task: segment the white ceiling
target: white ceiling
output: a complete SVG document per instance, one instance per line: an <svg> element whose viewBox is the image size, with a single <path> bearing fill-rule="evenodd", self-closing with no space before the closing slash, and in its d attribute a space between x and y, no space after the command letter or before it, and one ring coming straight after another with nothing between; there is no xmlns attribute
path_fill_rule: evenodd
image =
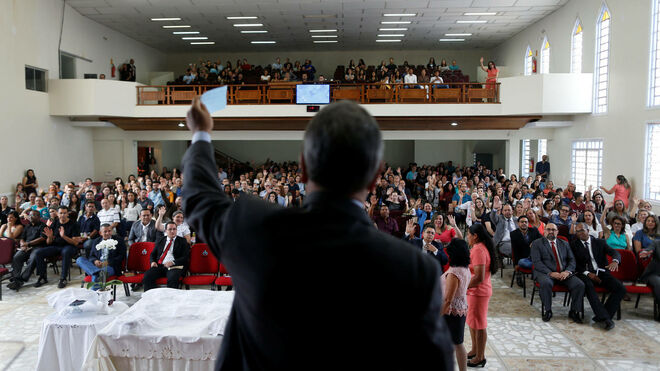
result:
<svg viewBox="0 0 660 371"><path fill-rule="evenodd" d="M395 1L373 0L66 0L68 4L84 16L164 52L231 51L294 50L375 50L387 48L406 49L449 49L494 47L564 5L569 0L399 0ZM377 31L382 27L408 27L401 43L376 43L377 35L389 32ZM309 29L338 29L337 44L314 44ZM191 45L172 31L200 31L199 36L207 36L216 45ZM439 43L446 33L473 33L465 42ZM262 28L236 28L234 23L264 23ZM182 21L168 22L151 22L154 17L181 17ZM417 13L416 17L384 17L383 13ZM380 21L392 21L411 20L410 25L381 25ZM227 20L225 16L259 16L256 20ZM464 12L498 12L492 16L465 16ZM189 24L189 29L163 29L162 25ZM486 24L458 24L456 20L487 20ZM252 40L275 40L275 45L251 45ZM265 29L267 34L241 34L240 30Z"/></svg>

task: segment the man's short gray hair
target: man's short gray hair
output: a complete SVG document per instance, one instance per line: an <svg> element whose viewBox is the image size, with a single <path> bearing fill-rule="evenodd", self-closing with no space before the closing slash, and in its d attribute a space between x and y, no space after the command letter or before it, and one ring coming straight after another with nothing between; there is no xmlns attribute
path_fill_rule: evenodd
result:
<svg viewBox="0 0 660 371"><path fill-rule="evenodd" d="M334 193L348 195L363 189L368 186L375 176L383 157L383 145L382 136L377 121L369 113L357 104L349 101L340 101L329 105L322 110L311 120L306 129L304 137L303 152L308 178L323 188Z"/></svg>

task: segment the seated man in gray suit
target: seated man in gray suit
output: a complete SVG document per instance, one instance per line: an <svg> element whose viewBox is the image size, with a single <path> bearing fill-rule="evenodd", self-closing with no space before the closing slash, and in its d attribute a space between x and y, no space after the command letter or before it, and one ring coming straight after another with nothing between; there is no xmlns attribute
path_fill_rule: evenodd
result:
<svg viewBox="0 0 660 371"><path fill-rule="evenodd" d="M572 298L569 316L575 323L583 323L579 313L582 309L585 289L585 284L577 277L573 275L576 268L576 260L567 242L557 238L558 232L557 226L552 223L548 223L545 228L545 236L534 241L531 246L531 254L534 270L534 278L539 284L539 294L545 311L542 315L543 322L548 322L552 317L552 291L553 285L558 284L566 286L569 290Z"/></svg>
<svg viewBox="0 0 660 371"><path fill-rule="evenodd" d="M640 251L639 256L642 260L651 257L653 259L646 268L642 275L640 276L640 280L647 283L653 290L653 294L656 301L660 302L660 241L656 240L646 249ZM660 316L655 319L660 321Z"/></svg>
<svg viewBox="0 0 660 371"><path fill-rule="evenodd" d="M136 242L155 242L158 232L155 227L155 222L152 217L151 209L145 209L147 208L141 210L140 215L140 219L134 222L132 226L130 231L128 240L129 246Z"/></svg>

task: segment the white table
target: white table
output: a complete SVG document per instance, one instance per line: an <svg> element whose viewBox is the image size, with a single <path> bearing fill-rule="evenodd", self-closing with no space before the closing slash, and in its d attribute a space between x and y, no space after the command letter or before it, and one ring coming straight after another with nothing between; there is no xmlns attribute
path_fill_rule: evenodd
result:
<svg viewBox="0 0 660 371"><path fill-rule="evenodd" d="M86 354L98 332L113 320L117 315L102 315L90 314L78 317L69 318L63 317L56 313L52 313L44 319L40 337L37 367L37 371L74 371L81 370Z"/></svg>
<svg viewBox="0 0 660 371"><path fill-rule="evenodd" d="M205 370L213 370L222 341L222 337L229 315L234 295L234 291L182 290L161 288L147 291L136 304L116 318L97 334L86 357L83 370L184 370L188 371Z"/></svg>

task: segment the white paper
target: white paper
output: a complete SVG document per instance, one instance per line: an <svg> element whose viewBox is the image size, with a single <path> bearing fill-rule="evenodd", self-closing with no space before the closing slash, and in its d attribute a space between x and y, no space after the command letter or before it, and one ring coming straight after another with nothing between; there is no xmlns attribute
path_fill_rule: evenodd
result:
<svg viewBox="0 0 660 371"><path fill-rule="evenodd" d="M219 111L225 108L227 104L227 86L223 86L221 87L212 89L205 92L201 97L201 101L206 107L211 114L215 112Z"/></svg>

